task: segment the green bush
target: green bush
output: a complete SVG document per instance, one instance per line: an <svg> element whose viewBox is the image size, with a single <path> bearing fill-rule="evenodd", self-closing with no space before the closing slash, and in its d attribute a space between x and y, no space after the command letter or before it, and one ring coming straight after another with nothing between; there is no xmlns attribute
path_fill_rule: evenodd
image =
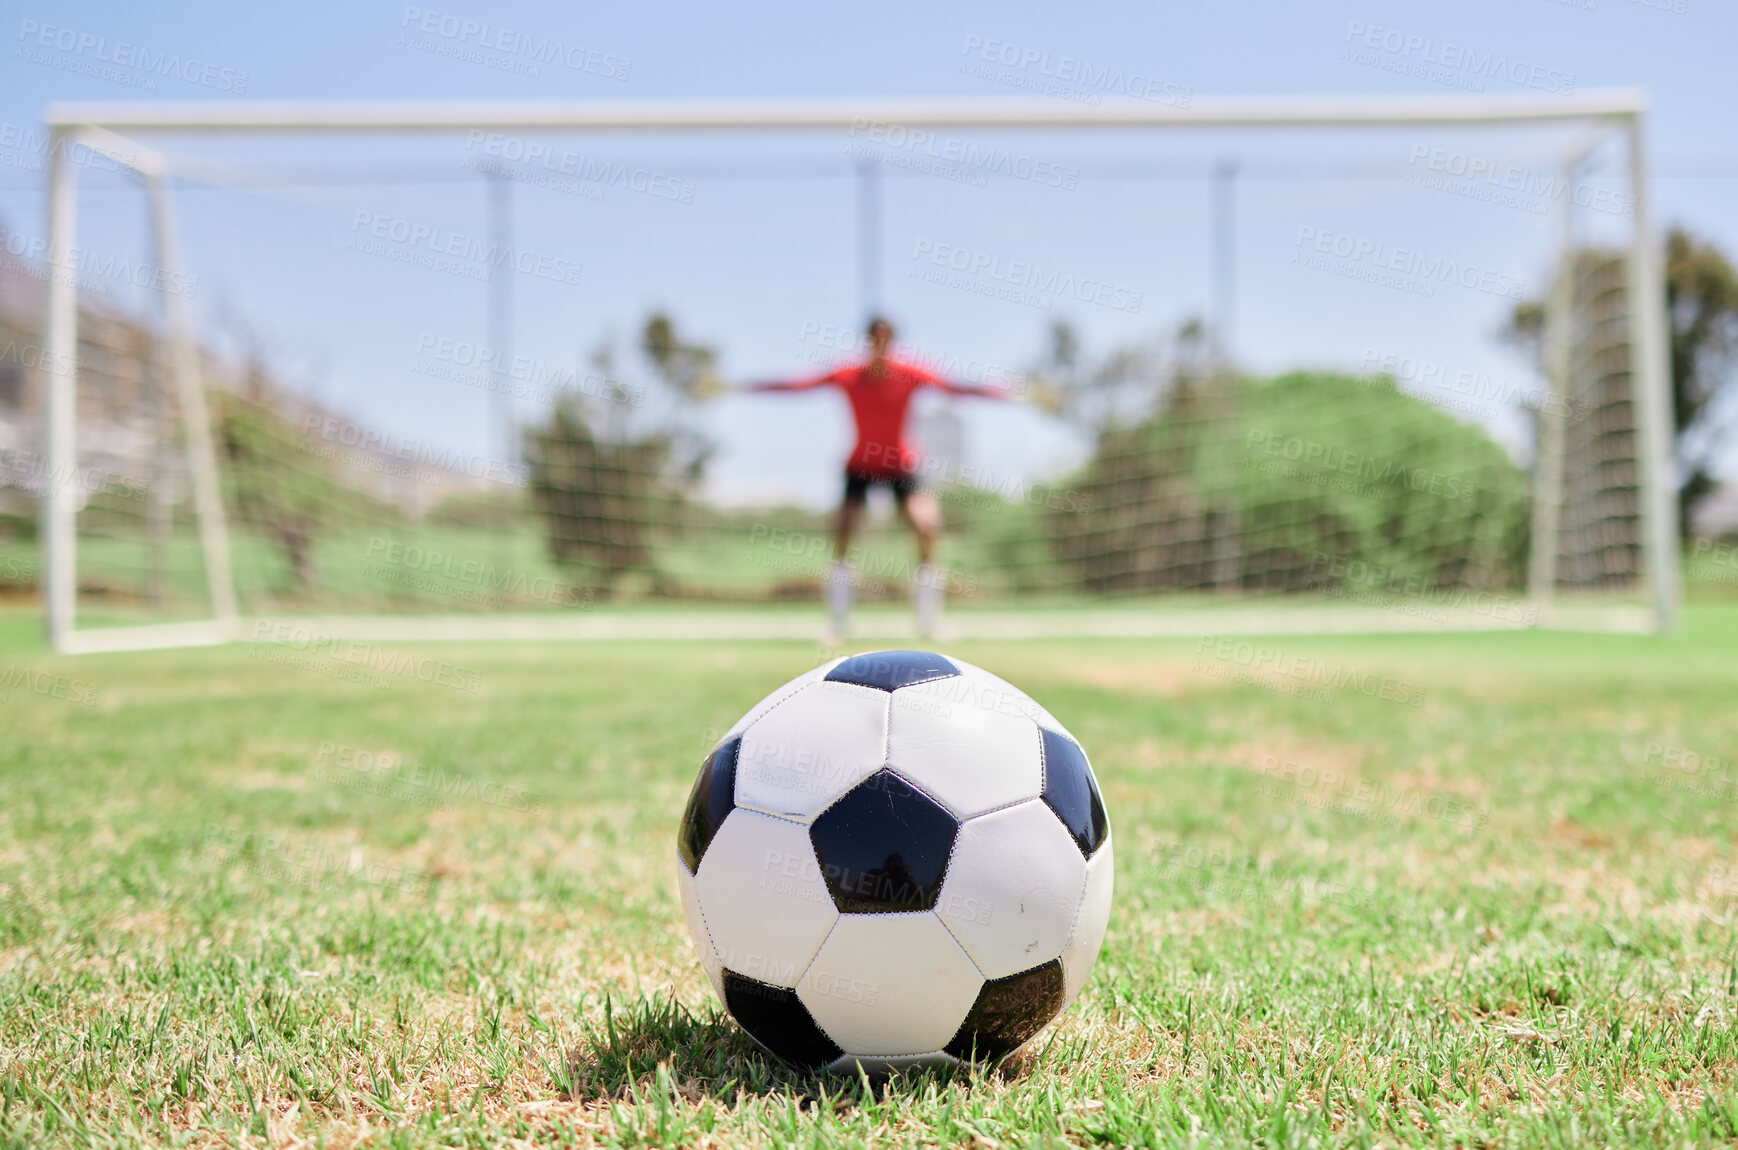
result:
<svg viewBox="0 0 1738 1150"><path fill-rule="evenodd" d="M1068 482L1085 506L1049 512L1046 526L1054 553L1084 589L1101 593L1163 589L1301 590L1327 588L1348 580L1412 580L1414 586L1506 588L1523 580L1528 523L1527 477L1485 432L1395 388L1391 382L1300 371L1273 379L1174 389L1160 414L1140 425L1103 432L1092 459Z"/></svg>

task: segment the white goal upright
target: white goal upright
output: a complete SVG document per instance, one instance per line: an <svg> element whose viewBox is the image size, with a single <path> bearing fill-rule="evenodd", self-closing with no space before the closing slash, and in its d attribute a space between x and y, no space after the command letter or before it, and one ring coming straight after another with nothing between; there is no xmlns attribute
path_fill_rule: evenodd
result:
<svg viewBox="0 0 1738 1150"><path fill-rule="evenodd" d="M741 515L672 491L683 434L622 431L644 412L605 366L543 388L548 423L480 470L513 477L515 507L463 481L480 473L462 457L436 459L413 437L343 419L341 398L315 401L271 391L239 369L223 380L181 290L162 290L151 463L94 475L81 387L93 369L82 300L77 145L135 173L145 188L157 283L193 278L181 233L197 226L198 199L178 192L177 178L222 181L222 164L179 161L163 141L478 140L493 136L585 140L821 138L859 142L866 124L987 139L1037 132L1134 142L1174 133L1432 132L1549 125L1577 133L1546 162L1564 172L1612 141L1626 156L1627 232L1603 264L1587 259L1568 195L1554 200L1556 257L1543 296L1541 355L1545 385L1525 480L1524 531L1498 533L1496 504L1454 508L1454 528L1390 510L1387 532L1408 546L1384 552L1353 512L1330 530L1317 490L1348 474L1384 499L1425 489L1443 503L1476 486L1464 476L1347 448L1329 410L1299 413L1303 384L1284 390L1243 382L1222 353L1193 377L1179 368L1154 408L1096 428L1092 458L1040 497L996 481L960 506L981 533L975 561L1016 572L959 629L1010 634L1190 634L1239 630L1408 629L1435 603L1515 602L1523 611L1461 610L1468 626L1572 624L1577 589L1614 587L1628 606L1621 625L1663 630L1672 620L1678 579L1670 391L1661 241L1652 218L1641 95L1620 91L1565 95L1198 98L1185 105L1014 99L435 101L68 103L48 108L49 150L39 385L41 593L48 633L57 650L76 652L227 642L301 630L370 640L462 636L805 633L819 622L766 614L658 616L561 609L686 595L730 599L700 576L718 552L815 583L820 522ZM101 626L81 625L81 515L188 540L184 552L201 604L178 615L104 605ZM466 353L424 330L416 341L450 375L477 359L485 377L511 359L513 297L506 286L489 299L492 349ZM498 198L514 180L550 187L575 173L509 170L467 147L462 162ZM507 514L522 516L536 559L510 541L457 551L460 531ZM1611 526L1595 510L1620 486L1626 560L1609 558ZM395 498L376 480L407 468L445 477ZM1584 418L1592 408L1622 411L1622 443L1596 435ZM538 255L520 272L550 281L578 276L577 265ZM1009 272L996 260L999 290L1041 294L1035 273ZM927 238L915 245L932 280L958 279ZM682 179L654 173L635 192L684 196ZM373 217L352 225L356 245L397 226ZM958 176L910 152L889 163ZM1282 612L1325 591L1333 611ZM1366 373L1406 376L1366 348ZM879 222L880 201L859 189L859 216ZM330 572L354 560L365 595ZM145 507L123 507L118 489L150 491ZM1182 453L1191 461L1175 474L1152 462ZM859 260L876 276L881 255L866 242ZM1167 611L1216 609L1211 625ZM461 263L474 236L443 241ZM1047 616L1028 604L1072 596ZM994 503L1001 518L987 526L975 512ZM309 464L294 475L273 454ZM940 476L965 491L971 476Z"/></svg>

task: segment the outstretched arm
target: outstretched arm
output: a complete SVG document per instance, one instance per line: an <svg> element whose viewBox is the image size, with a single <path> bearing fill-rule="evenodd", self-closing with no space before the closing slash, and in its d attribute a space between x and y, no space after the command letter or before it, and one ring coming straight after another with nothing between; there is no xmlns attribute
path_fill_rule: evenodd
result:
<svg viewBox="0 0 1738 1150"><path fill-rule="evenodd" d="M927 372L923 372L925 384L949 394L996 399L1010 399L1014 397L1014 393L1011 389L992 385L962 383L946 379Z"/></svg>
<svg viewBox="0 0 1738 1150"><path fill-rule="evenodd" d="M1056 391L1039 380L1024 378L1015 379L1010 386L965 384L944 379L925 372L925 383L949 394L987 398L1007 401L1024 400L1051 414L1055 414L1062 410L1062 398Z"/></svg>
<svg viewBox="0 0 1738 1150"><path fill-rule="evenodd" d="M1013 390L989 385L980 385L960 383L939 378L931 385L950 394L1004 400L1013 398Z"/></svg>
<svg viewBox="0 0 1738 1150"><path fill-rule="evenodd" d="M830 372L821 376L805 380L764 382L745 385L740 390L747 392L769 393L803 391L822 387L836 382L836 372Z"/></svg>

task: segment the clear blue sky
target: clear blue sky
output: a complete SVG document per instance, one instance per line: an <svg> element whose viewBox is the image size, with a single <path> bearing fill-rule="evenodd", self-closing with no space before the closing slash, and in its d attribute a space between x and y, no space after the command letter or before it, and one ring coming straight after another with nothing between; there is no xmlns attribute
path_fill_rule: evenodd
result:
<svg viewBox="0 0 1738 1150"><path fill-rule="evenodd" d="M884 171L883 298L913 348L946 361L1023 369L1040 353L1050 319L1068 316L1093 352L1156 336L1208 305L1205 167L1223 156L1243 166L1237 190L1236 344L1241 360L1262 371L1305 365L1355 368L1386 355L1525 388L1536 381L1492 336L1509 305L1503 286L1540 287L1554 226L1534 188L1505 205L1403 181L1427 172L1426 147L1547 178L1563 132L1301 137L1233 135L978 138L1041 172L1079 173L1066 188L996 174L983 183L909 175L916 150L835 135L773 140L545 140L555 153L669 178L650 193L611 183L577 189L516 186L517 244L542 264L516 279L514 350L552 365L574 366L609 333L625 343L650 307L668 306L687 330L722 349L726 373L738 380L800 373L831 353L820 332L859 320L850 148L868 147ZM267 5L68 3L5 3L6 63L0 99L0 218L12 237L41 235L42 205L30 131L53 99L223 99L244 83L248 98L1025 95L1018 83L1052 85L1048 99L1103 98L1135 77L1160 101L1228 94L1447 92L1479 81L1487 92L1537 93L1635 85L1651 93L1657 212L1738 251L1738 76L1730 65L1738 8L1711 0L1463 0L1459 2L773 5L468 3ZM460 248L485 232L478 149L447 141L252 144L164 139L174 156L230 165L397 173L397 180L246 192L185 189L179 197L199 322L245 324L323 398L394 434L482 453L497 452L486 395L431 374L430 344L487 342L485 289L463 275L404 265L392 222L425 226ZM712 473L721 496L831 499L845 430L841 406L825 398L728 400L707 411L704 429L724 443ZM1029 476L1064 465L1080 445L1034 414L961 401L968 456L997 475ZM1294 263L1318 235L1347 236L1478 270L1483 288L1440 284L1429 297ZM88 175L81 242L95 250L140 252L142 209L111 177ZM960 251L991 265L971 286L992 291L1032 266L1099 286L1097 303L1039 292L1011 301L921 278ZM1607 148L1586 175L1591 235L1619 235L1622 181ZM544 63L535 76L503 44L558 41L572 65ZM1138 165L1165 167L1169 179L1107 178ZM384 245L356 250L374 221L387 221ZM1509 74L1478 76L1468 62L1502 59ZM1494 412L1480 417L1511 439L1520 424ZM1386 172L1380 179L1320 179L1352 170ZM182 61L180 75L150 70L164 56ZM540 410L535 395L518 403L522 419ZM452 36L468 20L489 30Z"/></svg>

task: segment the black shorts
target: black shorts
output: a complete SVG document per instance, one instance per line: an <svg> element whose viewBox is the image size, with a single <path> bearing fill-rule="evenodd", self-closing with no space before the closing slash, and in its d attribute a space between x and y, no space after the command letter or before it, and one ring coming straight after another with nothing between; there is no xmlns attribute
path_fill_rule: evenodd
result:
<svg viewBox="0 0 1738 1150"><path fill-rule="evenodd" d="M920 488L916 475L909 473L898 474L861 471L847 468L845 474L844 502L847 506L854 505L861 506L866 502L868 489L873 485L885 485L890 488L898 505L903 507L911 494Z"/></svg>

